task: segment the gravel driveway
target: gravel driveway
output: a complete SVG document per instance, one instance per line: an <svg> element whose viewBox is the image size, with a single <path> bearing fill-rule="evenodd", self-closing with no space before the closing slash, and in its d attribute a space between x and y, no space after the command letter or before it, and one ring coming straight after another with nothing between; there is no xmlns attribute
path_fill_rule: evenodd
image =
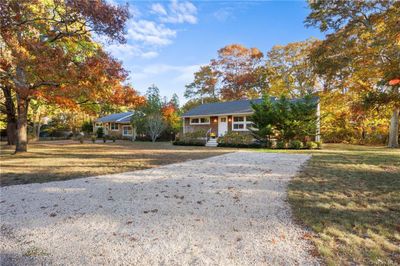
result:
<svg viewBox="0 0 400 266"><path fill-rule="evenodd" d="M168 165L157 168L126 173L39 184L20 185L1 188L0 208L1 222L0 254L2 265L12 264L115 265L275 265L314 265L319 263L309 254L310 246L303 237L307 232L292 221L289 205L285 200L287 183L309 156L252 152L236 152L206 159Z"/></svg>

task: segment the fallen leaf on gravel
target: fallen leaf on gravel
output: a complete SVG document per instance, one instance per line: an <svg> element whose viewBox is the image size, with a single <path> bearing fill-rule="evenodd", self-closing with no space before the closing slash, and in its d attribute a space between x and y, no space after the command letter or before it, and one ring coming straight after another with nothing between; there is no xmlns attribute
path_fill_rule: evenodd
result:
<svg viewBox="0 0 400 266"><path fill-rule="evenodd" d="M52 213L48 216L53 217L54 217L58 214L55 213Z"/></svg>
<svg viewBox="0 0 400 266"><path fill-rule="evenodd" d="M158 209L155 209L151 210L152 213L154 213L158 212Z"/></svg>
<svg viewBox="0 0 400 266"><path fill-rule="evenodd" d="M126 224L128 225L133 223L133 221L129 220L131 221L127 221Z"/></svg>

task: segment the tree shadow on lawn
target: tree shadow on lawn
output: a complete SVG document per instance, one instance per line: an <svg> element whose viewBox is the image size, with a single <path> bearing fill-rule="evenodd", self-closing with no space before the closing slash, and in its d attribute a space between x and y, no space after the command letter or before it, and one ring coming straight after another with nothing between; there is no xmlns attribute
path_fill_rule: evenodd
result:
<svg viewBox="0 0 400 266"><path fill-rule="evenodd" d="M109 174L150 168L158 166L191 160L202 159L225 154L233 150L223 149L199 149L195 150L189 149L176 149L165 144L170 149L165 149L149 144L145 144L152 149L143 149L135 150L131 147L139 147L132 144L129 148L119 149L120 146L106 145L106 149L95 149L90 145L87 147L79 147L79 144L73 147L69 146L61 148L55 148L53 145L49 150L42 147L37 147L31 152L15 156L2 154L1 169L1 173L2 177L0 181L1 186L42 182L47 182L57 180L64 180L104 174ZM73 148L73 152L69 151Z"/></svg>
<svg viewBox="0 0 400 266"><path fill-rule="evenodd" d="M347 153L336 152L314 154L312 158L297 177L292 180L289 186L289 200L298 219L318 233L318 237L313 239L319 250L325 257L328 263L337 263L341 264L356 263L367 264L372 263L395 264L400 263L400 226L399 222L400 212L400 155L390 150L380 150L380 153L369 152Z"/></svg>

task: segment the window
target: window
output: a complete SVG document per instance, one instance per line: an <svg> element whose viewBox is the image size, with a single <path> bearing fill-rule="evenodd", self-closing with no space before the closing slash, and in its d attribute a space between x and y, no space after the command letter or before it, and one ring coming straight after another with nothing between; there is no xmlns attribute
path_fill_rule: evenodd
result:
<svg viewBox="0 0 400 266"><path fill-rule="evenodd" d="M224 118L220 118L220 122L225 123L226 121L226 117L222 117Z"/></svg>
<svg viewBox="0 0 400 266"><path fill-rule="evenodd" d="M126 136L132 136L132 127L130 126L123 126L123 135Z"/></svg>
<svg viewBox="0 0 400 266"><path fill-rule="evenodd" d="M118 124L114 123L110 123L110 129L114 131L117 131L119 129Z"/></svg>
<svg viewBox="0 0 400 266"><path fill-rule="evenodd" d="M102 127L102 123L96 123L96 125L94 126L98 127Z"/></svg>
<svg viewBox="0 0 400 266"><path fill-rule="evenodd" d="M253 123L250 116L235 116L233 117L232 130L235 131L246 131L253 126Z"/></svg>
<svg viewBox="0 0 400 266"><path fill-rule="evenodd" d="M201 117L199 118L191 118L190 123L190 124L194 125L197 124L201 125L199 124L210 124L210 118L208 117Z"/></svg>

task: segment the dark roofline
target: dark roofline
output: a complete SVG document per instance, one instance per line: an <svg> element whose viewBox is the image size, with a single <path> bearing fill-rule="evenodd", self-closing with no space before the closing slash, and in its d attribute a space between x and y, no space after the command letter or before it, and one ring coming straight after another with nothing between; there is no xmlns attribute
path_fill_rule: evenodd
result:
<svg viewBox="0 0 400 266"><path fill-rule="evenodd" d="M249 114L253 113L251 106L251 102L261 103L262 98L258 98L256 99L246 99L231 101L210 103L202 104L191 109L181 115L182 118L189 117L214 116L236 114ZM279 99L279 97L272 97L271 95L270 100L275 101ZM290 99L290 101L297 101L303 98L297 98L295 99ZM319 97L314 95L314 99L319 102ZM240 105L235 111L235 105Z"/></svg>

